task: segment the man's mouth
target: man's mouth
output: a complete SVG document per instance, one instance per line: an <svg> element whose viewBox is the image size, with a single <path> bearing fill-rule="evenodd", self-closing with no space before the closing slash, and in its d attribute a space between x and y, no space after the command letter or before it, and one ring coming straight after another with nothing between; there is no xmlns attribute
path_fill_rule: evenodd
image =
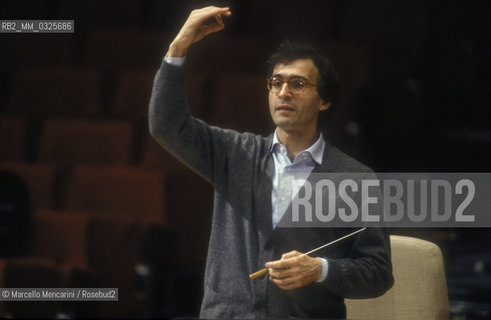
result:
<svg viewBox="0 0 491 320"><path fill-rule="evenodd" d="M278 111L295 111L295 108L290 105L286 104L280 104L276 106L275 110Z"/></svg>

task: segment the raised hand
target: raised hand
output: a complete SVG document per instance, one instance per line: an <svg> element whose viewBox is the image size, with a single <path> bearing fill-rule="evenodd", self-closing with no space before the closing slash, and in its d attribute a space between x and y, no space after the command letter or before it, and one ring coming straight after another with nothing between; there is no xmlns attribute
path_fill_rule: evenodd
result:
<svg viewBox="0 0 491 320"><path fill-rule="evenodd" d="M186 21L178 34L169 47L168 56L171 57L181 57L185 55L189 47L194 43L201 40L209 34L223 30L224 26L222 16L229 16L232 14L229 7L223 7L223 8L212 6L211 6L200 9L193 10ZM214 19L215 21L211 23L207 23L210 19Z"/></svg>

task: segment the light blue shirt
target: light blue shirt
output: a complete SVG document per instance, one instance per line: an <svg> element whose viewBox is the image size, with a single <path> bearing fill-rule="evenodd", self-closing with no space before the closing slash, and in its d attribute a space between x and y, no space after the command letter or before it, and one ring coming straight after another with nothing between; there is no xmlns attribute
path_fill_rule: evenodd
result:
<svg viewBox="0 0 491 320"><path fill-rule="evenodd" d="M186 58L185 56L181 57L168 57L167 53L164 58L165 62L166 62L172 65L181 66L185 63Z"/></svg>
<svg viewBox="0 0 491 320"><path fill-rule="evenodd" d="M292 200L295 196L299 189L307 179L316 164L321 164L325 146L325 142L321 133L314 144L307 149L300 152L296 155L292 163L287 154L287 150L285 146L281 144L277 137L277 132L275 131L272 145L270 151L274 160L275 168L273 177L272 202L272 220L273 228L276 228L279 222L290 205ZM327 277L328 267L328 263L326 259L320 257L322 264L322 272L321 277L316 281L321 282Z"/></svg>
<svg viewBox="0 0 491 320"><path fill-rule="evenodd" d="M272 147L270 151L273 155L275 166L275 170L273 178L272 201L272 208L273 212L272 216L273 228L276 228L281 218L291 203L293 190L292 186L295 181L305 181L308 177L316 163L321 165L323 153L325 148L325 142L321 134L315 143L307 149L301 152L295 157L292 163L288 157L286 147L279 142L275 130ZM168 57L166 53L164 60L168 63L178 66L182 66L185 62L185 57ZM326 259L320 257L322 264L322 269L321 276L316 282L323 282L327 276L328 270L328 263Z"/></svg>

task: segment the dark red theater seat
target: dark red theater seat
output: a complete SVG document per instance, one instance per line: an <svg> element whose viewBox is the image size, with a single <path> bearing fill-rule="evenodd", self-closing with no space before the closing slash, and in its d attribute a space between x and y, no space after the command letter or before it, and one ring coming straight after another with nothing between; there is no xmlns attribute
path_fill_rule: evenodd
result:
<svg viewBox="0 0 491 320"><path fill-rule="evenodd" d="M150 95L152 90L155 71L127 70L119 73L115 86L115 91L111 106L111 115L117 118L136 120L146 120L148 116L148 107L150 100ZM192 74L187 77L189 103L193 115L202 119L206 114L205 105L205 99L206 83L203 75L199 74Z"/></svg>
<svg viewBox="0 0 491 320"><path fill-rule="evenodd" d="M161 260L158 264L163 269L167 268L174 264L170 252L174 252L174 245L166 239L169 238L165 228L153 223L148 223L124 217L93 218L89 231L88 256L89 265L100 275L102 287L119 288L119 300L115 302L102 304L100 317L127 317L141 312L142 304L138 301L137 291L142 284L137 282L136 275L136 266L144 261L151 264ZM151 243L145 240L151 232ZM147 281L153 277L148 274ZM154 272L163 272L163 270L154 270ZM156 236L156 229L159 236Z"/></svg>
<svg viewBox="0 0 491 320"><path fill-rule="evenodd" d="M154 138L149 135L145 137L142 159L140 163L142 167L153 169L162 169L166 171L170 169L172 170L176 167L186 167L181 162L163 148Z"/></svg>
<svg viewBox="0 0 491 320"><path fill-rule="evenodd" d="M167 200L166 210L168 217L169 224L175 232L176 242L176 262L180 265L186 266L193 265L198 265L205 261L213 207L213 189L211 185L201 177L189 169L181 167L183 169L169 170L167 174Z"/></svg>
<svg viewBox="0 0 491 320"><path fill-rule="evenodd" d="M79 166L74 168L72 178L67 189L65 210L81 210L99 213L117 218L122 218L166 222L164 207L165 201L164 187L164 174L159 171L138 168L111 166Z"/></svg>
<svg viewBox="0 0 491 320"><path fill-rule="evenodd" d="M32 164L12 162L0 162L0 168L12 171L18 174L23 178L27 185L29 192L30 201L33 208L41 208L50 209L54 208L55 197L54 199L56 172L54 166L45 164Z"/></svg>
<svg viewBox="0 0 491 320"><path fill-rule="evenodd" d="M58 165L91 164L128 164L131 162L132 140L133 129L131 123L122 121L94 121L74 119L49 119L44 123L38 157L38 161L42 163L48 163Z"/></svg>
<svg viewBox="0 0 491 320"><path fill-rule="evenodd" d="M0 259L0 282L3 288L50 288L63 287L61 268L49 259L45 258L22 258ZM8 301L2 301L0 304L0 312L3 312L0 317L7 316L14 318L55 318L58 311L60 311L61 304L56 301L49 303L44 302Z"/></svg>
<svg viewBox="0 0 491 320"><path fill-rule="evenodd" d="M0 160L9 160L22 161L26 160L26 136L27 132L26 121L23 117L13 116L8 116L0 115Z"/></svg>
<svg viewBox="0 0 491 320"><path fill-rule="evenodd" d="M58 264L68 264L83 267L87 267L87 235L90 217L82 214L68 214L51 210L37 210L33 216L31 235L33 240L31 244L31 255L48 257Z"/></svg>
<svg viewBox="0 0 491 320"><path fill-rule="evenodd" d="M27 115L32 116L49 116L53 115L74 116L79 116L94 115L99 113L101 108L101 98L100 94L101 82L101 75L99 71L92 69L52 68L21 68L15 74L12 87L11 101L8 110L10 113Z"/></svg>

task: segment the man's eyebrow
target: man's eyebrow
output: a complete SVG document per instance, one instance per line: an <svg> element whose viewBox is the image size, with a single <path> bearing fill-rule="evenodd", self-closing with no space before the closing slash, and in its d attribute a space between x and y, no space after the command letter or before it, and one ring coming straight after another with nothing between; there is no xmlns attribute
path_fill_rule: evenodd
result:
<svg viewBox="0 0 491 320"><path fill-rule="evenodd" d="M308 81L308 79L306 77L298 75L293 75L287 78L289 79L294 78L298 78ZM278 74L274 74L271 76L281 78L286 78L280 73L276 73Z"/></svg>

